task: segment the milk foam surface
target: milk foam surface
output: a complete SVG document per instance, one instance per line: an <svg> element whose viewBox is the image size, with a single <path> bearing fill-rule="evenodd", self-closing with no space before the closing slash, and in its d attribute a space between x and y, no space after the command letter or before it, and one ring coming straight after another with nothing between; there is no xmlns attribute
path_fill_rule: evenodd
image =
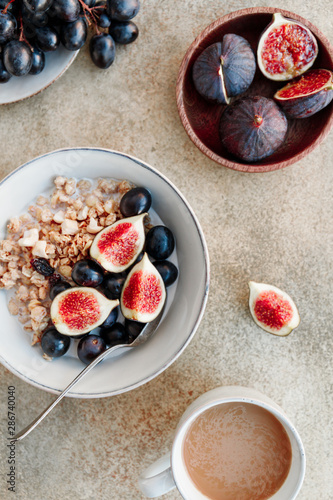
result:
<svg viewBox="0 0 333 500"><path fill-rule="evenodd" d="M290 440L284 428L277 418L265 409L253 404L236 402L219 405L206 411L196 419L187 433L184 441L183 454L186 467L193 482L200 491L212 500L264 500L269 498L280 489L288 474L290 468L292 454Z"/></svg>

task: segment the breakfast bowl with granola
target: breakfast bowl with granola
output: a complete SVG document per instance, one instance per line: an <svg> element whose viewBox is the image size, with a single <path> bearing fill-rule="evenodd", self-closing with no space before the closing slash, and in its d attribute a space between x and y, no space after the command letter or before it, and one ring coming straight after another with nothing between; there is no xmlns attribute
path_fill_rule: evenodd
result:
<svg viewBox="0 0 333 500"><path fill-rule="evenodd" d="M0 245L0 296L2 315L0 330L0 363L31 385L57 394L74 378L91 359L108 346L130 342L137 335L144 324L154 319L155 302L165 301L163 319L153 337L142 346L112 355L101 363L67 395L73 397L92 398L109 396L127 391L146 383L167 368L182 352L195 334L205 309L209 284L209 259L203 232L193 211L178 189L156 169L133 157L114 151L92 148L76 148L56 151L37 158L16 169L0 183L1 240ZM143 283L137 280L148 273L149 281ZM139 294L138 290L146 290L145 295Z"/></svg>

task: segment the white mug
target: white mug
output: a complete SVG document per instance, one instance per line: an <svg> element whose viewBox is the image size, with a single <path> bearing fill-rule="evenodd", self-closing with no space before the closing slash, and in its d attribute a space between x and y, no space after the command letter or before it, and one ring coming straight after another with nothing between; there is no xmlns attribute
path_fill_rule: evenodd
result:
<svg viewBox="0 0 333 500"><path fill-rule="evenodd" d="M292 451L292 459L288 476L278 491L269 500L294 500L300 491L304 479L306 463L304 448L298 432L282 409L272 400L255 389L238 386L227 386L217 388L205 393L195 400L187 409L183 415L177 427L172 447L172 451L158 460L144 471L139 478L139 488L146 497L153 498L160 496L177 487L179 491L185 500L208 500L207 496L200 492L193 483L185 467L182 450L184 439L192 423L205 411L210 408L224 403L237 402L255 404L269 411L281 422L290 440Z"/></svg>

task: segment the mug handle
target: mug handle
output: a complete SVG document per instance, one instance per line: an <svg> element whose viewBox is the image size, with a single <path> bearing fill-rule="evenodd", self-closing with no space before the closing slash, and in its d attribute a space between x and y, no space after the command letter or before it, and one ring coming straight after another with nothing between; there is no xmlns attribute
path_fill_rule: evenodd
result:
<svg viewBox="0 0 333 500"><path fill-rule="evenodd" d="M139 488L144 495L149 498L154 498L163 495L176 487L173 477L171 466L171 454L167 453L147 468L139 477Z"/></svg>

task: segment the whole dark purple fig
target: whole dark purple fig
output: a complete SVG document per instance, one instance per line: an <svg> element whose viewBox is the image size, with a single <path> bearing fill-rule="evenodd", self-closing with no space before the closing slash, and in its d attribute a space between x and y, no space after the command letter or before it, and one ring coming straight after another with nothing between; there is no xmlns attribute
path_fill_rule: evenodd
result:
<svg viewBox="0 0 333 500"><path fill-rule="evenodd" d="M256 162L274 153L284 141L287 131L288 125L287 120L283 112L272 99L259 96L244 97L236 101L225 109L221 117L219 130L222 143L227 150L238 158L248 162Z"/></svg>
<svg viewBox="0 0 333 500"><path fill-rule="evenodd" d="M309 117L326 107L333 99L333 73L325 69L316 69L308 71L288 84L277 92L274 97L280 105L288 117L297 119Z"/></svg>
<svg viewBox="0 0 333 500"><path fill-rule="evenodd" d="M208 100L216 102L220 104L229 104L231 97L239 95L247 90L252 83L256 69L255 56L249 43L243 37L233 34L228 34L223 37L222 42L218 42L211 45L202 52L194 63L193 68L193 81L196 89L201 96Z"/></svg>

